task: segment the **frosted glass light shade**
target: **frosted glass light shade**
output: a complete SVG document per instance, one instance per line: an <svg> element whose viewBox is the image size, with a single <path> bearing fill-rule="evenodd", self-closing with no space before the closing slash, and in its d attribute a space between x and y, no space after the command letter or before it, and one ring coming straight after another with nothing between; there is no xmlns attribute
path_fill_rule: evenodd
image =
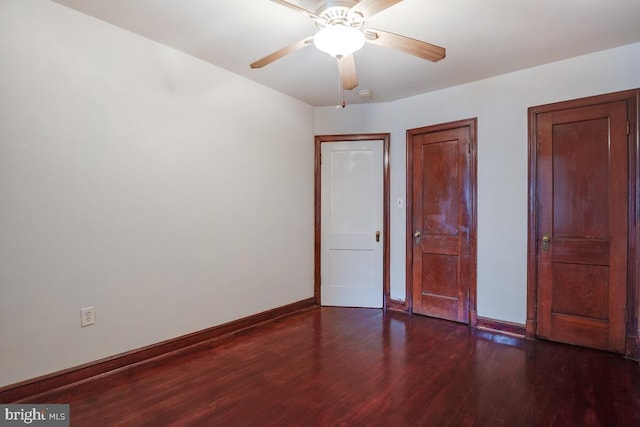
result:
<svg viewBox="0 0 640 427"><path fill-rule="evenodd" d="M362 48L365 42L365 36L359 29L339 24L328 27L319 31L314 37L314 45L320 50L329 54L334 57L342 56L346 56Z"/></svg>

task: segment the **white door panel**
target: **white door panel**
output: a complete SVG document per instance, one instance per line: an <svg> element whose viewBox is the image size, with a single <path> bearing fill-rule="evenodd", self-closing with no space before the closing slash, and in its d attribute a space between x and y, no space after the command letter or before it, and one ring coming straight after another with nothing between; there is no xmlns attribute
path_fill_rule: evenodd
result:
<svg viewBox="0 0 640 427"><path fill-rule="evenodd" d="M323 305L369 307L381 308L383 301L383 169L383 141L325 142L321 146L322 160L321 179L321 301ZM379 238L376 242L376 232L379 232Z"/></svg>

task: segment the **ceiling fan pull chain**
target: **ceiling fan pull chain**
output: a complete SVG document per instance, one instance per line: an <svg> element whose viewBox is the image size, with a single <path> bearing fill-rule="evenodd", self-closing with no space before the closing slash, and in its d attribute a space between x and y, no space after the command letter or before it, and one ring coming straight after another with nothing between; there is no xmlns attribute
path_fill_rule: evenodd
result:
<svg viewBox="0 0 640 427"><path fill-rule="evenodd" d="M336 105L336 109L343 109L346 107L346 103L344 95L344 88L342 84L341 78L339 78L338 81L338 90L339 88L338 98L342 100L340 104Z"/></svg>

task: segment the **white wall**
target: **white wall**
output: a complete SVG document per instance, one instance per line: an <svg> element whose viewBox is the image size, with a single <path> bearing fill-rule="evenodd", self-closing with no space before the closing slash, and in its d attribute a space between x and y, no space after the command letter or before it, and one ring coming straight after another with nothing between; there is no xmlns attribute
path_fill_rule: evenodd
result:
<svg viewBox="0 0 640 427"><path fill-rule="evenodd" d="M209 327L313 296L313 107L300 102L201 61L46 0L3 0L0 4L0 386L70 367ZM97 325L80 329L80 307L96 306Z"/></svg>
<svg viewBox="0 0 640 427"><path fill-rule="evenodd" d="M478 124L478 315L495 319L524 323L526 318L527 171L527 108L531 106L640 87L640 43L537 67L390 103L348 106L344 111L329 107L316 109L315 130L317 134L391 132L391 201L406 195L406 130L423 126L476 117ZM391 206L391 298L405 300L405 211Z"/></svg>

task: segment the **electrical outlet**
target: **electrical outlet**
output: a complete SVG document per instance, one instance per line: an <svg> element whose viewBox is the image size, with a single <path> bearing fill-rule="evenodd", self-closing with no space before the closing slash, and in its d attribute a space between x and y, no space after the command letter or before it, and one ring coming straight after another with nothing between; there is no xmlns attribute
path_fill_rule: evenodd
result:
<svg viewBox="0 0 640 427"><path fill-rule="evenodd" d="M81 309L81 327L84 327L89 326L95 324L96 319L95 316L95 307L91 306L90 307L86 307Z"/></svg>

